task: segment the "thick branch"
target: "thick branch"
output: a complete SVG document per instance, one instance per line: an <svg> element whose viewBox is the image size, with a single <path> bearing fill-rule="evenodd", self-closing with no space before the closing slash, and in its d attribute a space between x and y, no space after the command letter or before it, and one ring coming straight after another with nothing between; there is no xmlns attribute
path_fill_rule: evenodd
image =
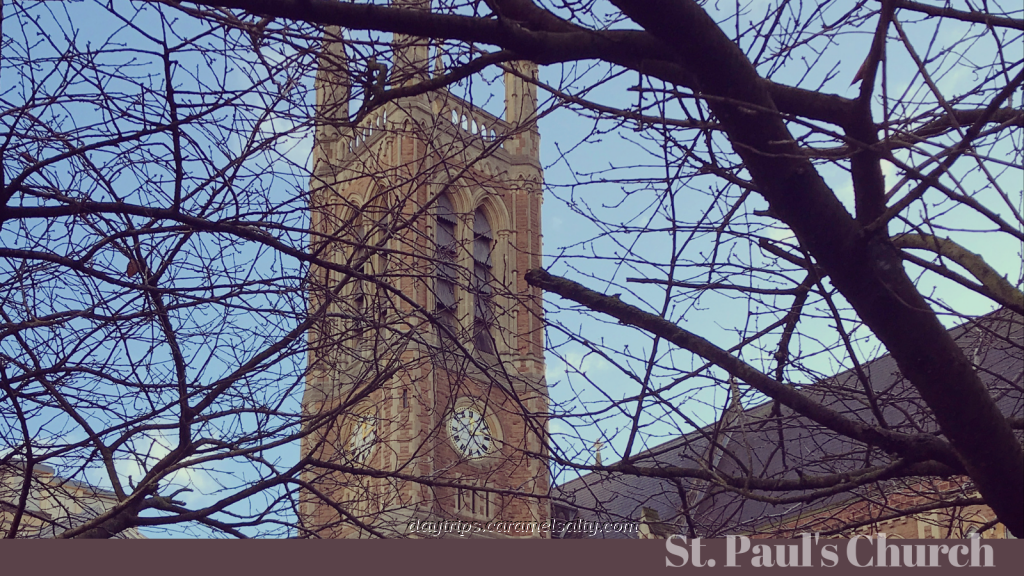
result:
<svg viewBox="0 0 1024 576"><path fill-rule="evenodd" d="M902 9L947 18L969 22L985 24L989 26L1004 27L1020 30L1024 30L1024 20L1006 17L996 16L983 12L958 10L947 7L934 6L922 3L905 0L897 0L896 7Z"/></svg>
<svg viewBox="0 0 1024 576"><path fill-rule="evenodd" d="M989 293L998 303L1019 313L1024 314L1024 293L1017 289L990 266L981 255L971 252L948 238L944 239L932 235L920 234L906 234L893 238L893 242L896 247L904 249L917 249L928 250L951 260L965 269L988 289Z"/></svg>
<svg viewBox="0 0 1024 576"><path fill-rule="evenodd" d="M355 30L370 30L456 40L500 47L515 52L520 59L527 59L539 64L550 64L591 59L604 60L682 86L698 89L686 67L675 62L673 52L657 39L643 31L627 30L590 30L561 20L554 16L541 17L534 6L525 20L491 19L330 0L187 0L191 4L208 7L240 9L256 14L326 25L336 25ZM785 113L843 125L850 117L853 101L836 95L825 94L759 79L757 83L770 92L778 108ZM523 16L528 11L521 7Z"/></svg>
<svg viewBox="0 0 1024 576"><path fill-rule="evenodd" d="M794 387L778 382L705 339L683 329L664 318L642 311L618 298L598 293L570 280L552 275L542 269L533 269L524 276L529 284L582 305L591 310L609 315L624 324L640 328L710 361L757 390L789 407L799 414L847 437L897 453L909 461L937 460L953 470L963 469L946 443L932 435L908 435L880 429L848 418L812 400Z"/></svg>

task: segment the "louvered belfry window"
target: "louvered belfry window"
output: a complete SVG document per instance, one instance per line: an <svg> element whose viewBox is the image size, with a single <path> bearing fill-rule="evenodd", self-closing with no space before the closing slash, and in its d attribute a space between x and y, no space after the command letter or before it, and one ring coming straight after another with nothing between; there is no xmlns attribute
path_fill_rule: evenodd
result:
<svg viewBox="0 0 1024 576"><path fill-rule="evenodd" d="M474 346L478 351L494 354L495 350L491 327L494 315L493 310L492 265L491 254L494 241L492 230L482 210L478 209L474 214L473 229L473 263L474 267L473 282L474 304L474 323L473 330Z"/></svg>
<svg viewBox="0 0 1024 576"><path fill-rule="evenodd" d="M437 201L436 210L436 274L435 293L436 297L435 310L438 321L454 333L455 329L456 309L455 286L457 278L456 271L457 243L455 234L456 224L456 217L450 200L445 196L440 196Z"/></svg>

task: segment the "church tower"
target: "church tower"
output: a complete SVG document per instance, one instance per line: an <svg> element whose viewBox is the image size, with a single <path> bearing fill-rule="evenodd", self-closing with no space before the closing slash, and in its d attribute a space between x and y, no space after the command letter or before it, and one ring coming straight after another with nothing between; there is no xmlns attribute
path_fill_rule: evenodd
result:
<svg viewBox="0 0 1024 576"><path fill-rule="evenodd" d="M306 537L446 537L459 534L476 537L547 537L549 475L545 457L547 398L540 291L527 285L524 273L541 265L542 176L536 120L536 66L530 63L506 64L504 118L497 117L442 88L424 93L415 87L443 73L440 53L431 73L429 40L395 35L390 63L349 61L340 29L328 28L317 78L317 125L311 193L311 252L329 264L311 267L309 308L317 324L309 331L309 366L303 403L306 429L301 455L309 462L304 475L299 517ZM408 90L406 96L379 104L383 90ZM405 2L427 9L424 1Z"/></svg>

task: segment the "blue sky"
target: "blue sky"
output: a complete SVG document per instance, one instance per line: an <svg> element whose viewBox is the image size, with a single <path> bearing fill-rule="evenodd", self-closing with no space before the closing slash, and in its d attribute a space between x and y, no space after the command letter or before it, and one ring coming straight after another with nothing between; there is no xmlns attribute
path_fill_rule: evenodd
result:
<svg viewBox="0 0 1024 576"><path fill-rule="evenodd" d="M667 263L675 258L668 233L638 233L639 229L666 228L670 212L679 221L695 223L708 208L712 220L721 213L711 202L722 182L708 175L680 182L666 169L659 134L648 126L637 132L635 122L599 121L560 106L541 118L542 156L547 185L544 208L545 263L555 272L650 310L661 311L665 291L625 280L635 276L656 277L664 271L637 260ZM242 92L259 82L257 93L244 96L241 107L223 117L224 131L204 134L196 144L226 164L252 139L271 138L273 146L248 158L231 183L240 194L257 187L267 194L254 200L253 209L269 209L293 230L283 234L293 246L304 246L306 173L313 135L287 113L289 89L308 97L291 110L310 110L311 62L289 49L270 46L235 61L205 60L199 51L179 52L176 77L186 89L202 82ZM643 378L652 340L615 324L561 309L562 301L548 298L549 317L570 333L589 340L607 359L555 329L549 329L548 381L558 414L606 408L640 391L640 385L612 363L619 362L633 375ZM203 318L181 318L195 330L189 376L197 381L213 381L241 360L228 351L277 337L301 314L303 303L295 298L256 293L249 295L259 312L208 310L229 318L235 339L206 340L198 330L209 325ZM779 82L823 87L825 91L852 97L858 88L849 84L867 52L873 20L832 40L818 39L801 48L783 69L764 63L760 71ZM698 298L671 301L668 316L720 346L728 347L777 318L759 306L707 291ZM948 227L955 240L979 254L1014 284L1022 277L1021 245L989 232L991 225L969 210L953 209L940 198L925 196L930 218ZM155 44L89 3L49 4L60 8L51 16L77 32L77 46L104 46L106 62L128 64L131 49L150 50ZM218 262L215 268L226 277L243 269L249 279L289 284L302 274L294 260L248 244L206 238L190 245L196 255ZM611 73L602 65L588 62L541 68L540 81L564 89L590 87L588 99L626 110L651 100L638 100L636 73ZM614 460L624 447L629 418L622 413L605 418L571 417L551 423L563 450L581 464L591 461L592 442L604 441L604 462ZM834 351L837 337L826 316L802 323L803 336L796 343L811 374L828 375L850 366L844 353ZM170 483L195 489L182 497L195 507L251 477L259 467L237 463L219 470L182 470ZM700 424L714 421L726 395L721 372L713 372L718 380L697 379L668 395ZM291 356L243 390L264 390L268 403L283 402L286 409L297 412L302 383L297 375L306 358ZM929 97L907 51L892 40L887 61L890 97L910 102ZM127 201L145 202L169 195L166 174L124 169L112 183ZM924 275L920 289L966 314L984 314L995 306L959 286ZM131 457L119 462L119 476L139 478L144 464L169 452L174 441L166 432L141 436ZM965 106L982 103L955 99L979 81L975 70L939 61L935 83L949 99ZM655 445L689 428L662 408L653 407L640 419L645 431L636 448ZM932 24L906 26L915 46L928 58L969 29L966 23L944 23L939 40ZM978 164L964 158L956 165L962 186L1012 220L996 190L986 187ZM650 380L654 386L662 386L694 366L695 359L661 344ZM121 349L100 341L95 348L128 360L145 358L148 377L165 379L166 350ZM500 116L504 92L495 70L471 81L474 101ZM749 231L779 241L793 240L788 230L749 211L767 208L762 199L751 197L742 220ZM61 123L79 126L105 122L86 101L57 110ZM1019 203L1022 177L1020 167L987 162L996 179ZM720 262L746 264L764 262L764 255L746 243L729 242ZM821 173L848 207L853 204L849 174L835 166L822 166ZM36 441L42 446L74 425L57 417L38 422ZM994 50L990 36L980 34L963 48L976 62L991 62ZM702 232L687 245L680 261L698 261L713 248L710 236ZM861 361L881 354L877 343L865 330L857 330L855 344ZM138 52L134 65L153 69L152 87L160 88L159 53ZM105 269L121 271L128 260L112 248L99 254ZM149 33L170 29L149 13L132 23ZM742 357L756 367L771 369L771 356L749 348ZM297 446L284 446L267 454L285 465L299 455ZM184 36L202 29L181 14L173 28ZM743 22L760 17L770 3L752 1ZM6 246L30 233L5 227L1 233ZM896 185L902 171L885 162L886 185ZM985 152L992 156L1014 158L1009 142ZM5 86L0 92L12 100L29 96L17 87ZM1016 41L1004 58L1020 61L1024 43ZM768 286L768 280L741 274L732 280ZM55 176L74 182L73 170L58 166ZM182 271L182 285L208 280ZM104 485L103 471L89 470L86 477ZM542 112L556 103L541 89ZM668 185L674 194L672 203L658 200ZM274 70L274 83L259 80L269 67ZM809 383L812 377L794 372L793 382ZM846 7L834 6L823 18L833 18ZM679 104L669 104L667 114L680 116ZM110 305L139 306L128 297ZM1 274L17 274L10 260ZM765 348L777 341L777 332L765 339ZM58 54L43 43L34 50ZM107 85L130 94L132 86ZM8 38L20 32L5 25ZM194 184L210 174L196 173ZM301 85L285 89L291 79ZM778 297L780 307L791 297ZM942 316L949 325L959 320ZM103 44L111 34L117 42Z"/></svg>

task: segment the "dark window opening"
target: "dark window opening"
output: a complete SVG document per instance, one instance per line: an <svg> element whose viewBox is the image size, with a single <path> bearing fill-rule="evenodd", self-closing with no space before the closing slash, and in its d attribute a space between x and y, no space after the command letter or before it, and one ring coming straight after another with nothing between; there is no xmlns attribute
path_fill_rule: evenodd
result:
<svg viewBox="0 0 1024 576"><path fill-rule="evenodd" d="M446 196L442 196L438 199L436 209L437 223L435 235L436 249L435 258L436 262L435 303L435 312L438 322L454 334L456 330L456 301L455 294L457 247L456 234L456 218L451 202ZM444 334L444 330L439 328L439 333Z"/></svg>
<svg viewBox="0 0 1024 576"><path fill-rule="evenodd" d="M352 344L357 347L362 343L369 324L367 317L368 289L368 282L360 278L356 278L353 283L351 296L352 300ZM371 275L370 259L366 245L367 237L365 227L362 222L362 218L358 216L353 227L354 231L354 238L352 263L361 274L366 275Z"/></svg>
<svg viewBox="0 0 1024 576"><path fill-rule="evenodd" d="M474 315L473 336L475 348L479 351L494 354L495 350L492 328L494 322L492 276L492 263L491 254L494 242L493 233L484 213L478 209L474 216L473 230L474 234L473 253L474 267L473 282L474 304Z"/></svg>

